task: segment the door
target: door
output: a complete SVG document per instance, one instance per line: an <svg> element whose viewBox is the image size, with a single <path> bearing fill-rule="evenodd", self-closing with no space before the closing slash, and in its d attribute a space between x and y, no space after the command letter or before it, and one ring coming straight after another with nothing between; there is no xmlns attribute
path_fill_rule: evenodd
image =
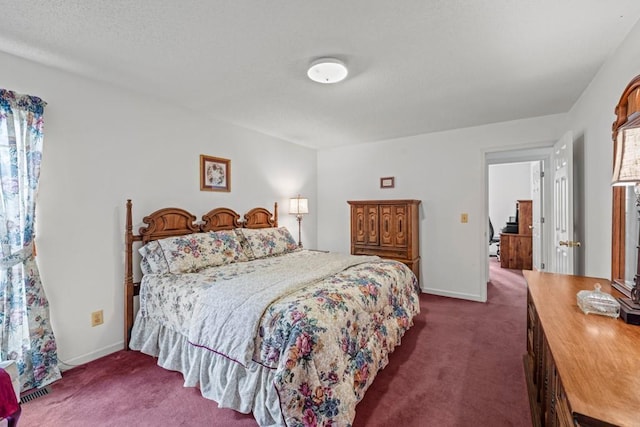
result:
<svg viewBox="0 0 640 427"><path fill-rule="evenodd" d="M543 186L542 182L543 178L542 162L538 161L532 163L532 266L534 270L542 271L545 270L544 260L542 259L543 227L542 217L543 207L543 196L542 198Z"/></svg>
<svg viewBox="0 0 640 427"><path fill-rule="evenodd" d="M573 206L573 136L570 130L555 144L552 155L553 179L554 242L553 272L565 274L574 274L575 262L574 252L581 242L574 241Z"/></svg>
<svg viewBox="0 0 640 427"><path fill-rule="evenodd" d="M361 205L351 205L351 226L352 244L366 244L367 235L365 213L365 206Z"/></svg>
<svg viewBox="0 0 640 427"><path fill-rule="evenodd" d="M379 245L379 234L378 205L365 205L366 221L367 232L366 234L367 238L366 243L368 244Z"/></svg>
<svg viewBox="0 0 640 427"><path fill-rule="evenodd" d="M403 205L380 205L380 246L384 246L398 248L406 248L408 245L406 228L407 206Z"/></svg>
<svg viewBox="0 0 640 427"><path fill-rule="evenodd" d="M352 213L351 217L352 239L352 244L366 245L367 244L378 244L378 210L377 205L352 205L351 208Z"/></svg>
<svg viewBox="0 0 640 427"><path fill-rule="evenodd" d="M394 238L395 234L393 228L394 221L393 218L393 206L381 205L379 209L380 211L380 220L381 224L380 233L380 246L395 246Z"/></svg>

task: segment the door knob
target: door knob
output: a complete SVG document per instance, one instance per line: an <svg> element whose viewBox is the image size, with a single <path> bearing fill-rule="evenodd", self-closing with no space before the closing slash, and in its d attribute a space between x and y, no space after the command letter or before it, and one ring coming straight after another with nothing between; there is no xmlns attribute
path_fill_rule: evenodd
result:
<svg viewBox="0 0 640 427"><path fill-rule="evenodd" d="M571 248L575 247L579 247L581 246L581 242L572 241L566 240L568 241L559 241L559 245L562 246L566 246Z"/></svg>

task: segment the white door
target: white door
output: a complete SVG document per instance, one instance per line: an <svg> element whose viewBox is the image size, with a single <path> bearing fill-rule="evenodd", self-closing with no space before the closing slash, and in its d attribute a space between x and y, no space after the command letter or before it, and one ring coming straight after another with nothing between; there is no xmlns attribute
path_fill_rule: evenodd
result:
<svg viewBox="0 0 640 427"><path fill-rule="evenodd" d="M574 241L573 206L573 136L570 130L556 143L552 154L553 186L554 236L554 251L552 271L557 273L568 274L574 274L574 252L581 243Z"/></svg>
<svg viewBox="0 0 640 427"><path fill-rule="evenodd" d="M542 220L543 204L543 199L542 194L543 190L543 186L542 182L543 178L541 161L537 161L532 164L531 172L532 182L532 255L533 269L541 271L546 269L542 257L542 244L543 240L542 236L543 224Z"/></svg>

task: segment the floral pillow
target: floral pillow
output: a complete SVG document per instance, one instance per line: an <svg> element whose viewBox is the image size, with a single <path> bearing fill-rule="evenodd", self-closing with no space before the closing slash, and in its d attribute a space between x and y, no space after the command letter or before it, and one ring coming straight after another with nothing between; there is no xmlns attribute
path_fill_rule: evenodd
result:
<svg viewBox="0 0 640 427"><path fill-rule="evenodd" d="M244 240L243 244L248 257L252 259L256 259L285 253L293 251L299 247L286 227L278 228L246 229L236 229L236 233Z"/></svg>
<svg viewBox="0 0 640 427"><path fill-rule="evenodd" d="M169 267L161 247L158 241L151 241L143 246L138 250L142 257L141 260L141 269L143 274L165 274L169 273Z"/></svg>
<svg viewBox="0 0 640 427"><path fill-rule="evenodd" d="M187 273L196 272L204 268L235 262L239 262L248 260L236 235L232 230L203 233L197 233L171 238L163 239L159 241L168 264L170 273Z"/></svg>
<svg viewBox="0 0 640 427"><path fill-rule="evenodd" d="M221 261L218 265L226 264L236 262L244 262L249 260L240 241L236 233L232 230L223 230L221 231L211 232L209 233L213 241L213 249L216 254L219 255Z"/></svg>

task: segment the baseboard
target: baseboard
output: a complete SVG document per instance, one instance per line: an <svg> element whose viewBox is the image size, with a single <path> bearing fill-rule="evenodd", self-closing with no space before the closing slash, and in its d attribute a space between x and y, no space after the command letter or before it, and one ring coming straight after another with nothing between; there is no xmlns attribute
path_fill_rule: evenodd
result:
<svg viewBox="0 0 640 427"><path fill-rule="evenodd" d="M59 357L58 359L60 371L65 371L100 358L118 351L124 349L124 344L122 340L120 342L107 346L74 358L67 360L63 360Z"/></svg>
<svg viewBox="0 0 640 427"><path fill-rule="evenodd" d="M424 293L435 295L448 297L467 300L478 302L486 302L486 298L483 299L481 296L477 295L462 293L455 292L438 289L428 288L421 288L421 291Z"/></svg>

